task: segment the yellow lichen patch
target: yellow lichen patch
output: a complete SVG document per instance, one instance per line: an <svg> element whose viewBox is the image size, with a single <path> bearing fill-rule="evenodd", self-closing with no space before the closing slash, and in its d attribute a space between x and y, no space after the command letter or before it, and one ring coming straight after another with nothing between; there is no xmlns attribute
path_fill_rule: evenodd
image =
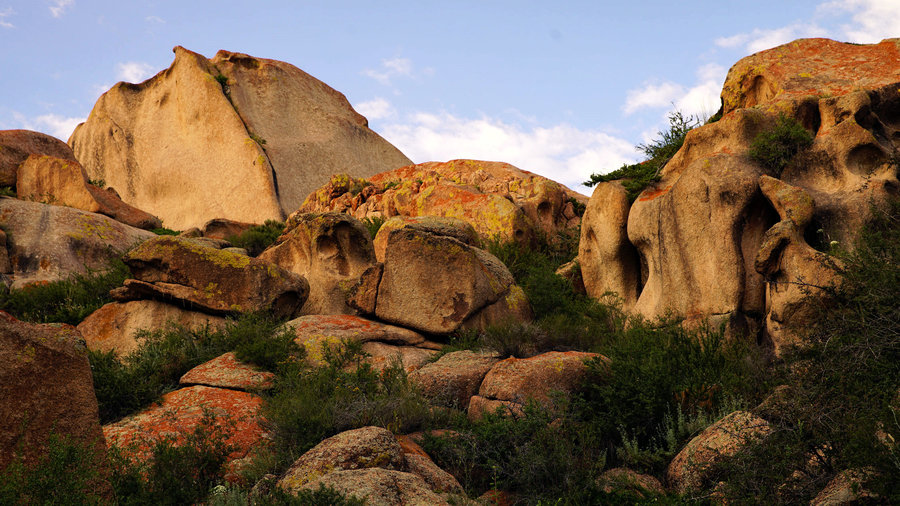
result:
<svg viewBox="0 0 900 506"><path fill-rule="evenodd" d="M528 303L527 297L523 289L518 285L515 284L510 286L509 290L505 298L505 302L509 308L518 308L525 307Z"/></svg>

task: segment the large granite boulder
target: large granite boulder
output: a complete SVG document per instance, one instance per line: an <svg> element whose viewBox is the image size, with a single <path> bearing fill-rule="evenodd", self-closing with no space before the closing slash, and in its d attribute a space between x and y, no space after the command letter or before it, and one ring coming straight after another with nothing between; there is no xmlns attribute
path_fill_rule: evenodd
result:
<svg viewBox="0 0 900 506"><path fill-rule="evenodd" d="M90 177L104 180L118 191L125 202L159 216L169 228L182 229L201 226L214 217L261 224L267 219L281 219L298 208L306 196L337 172L349 172L359 177L411 164L408 158L367 127L367 119L355 112L342 94L290 64L221 50L211 59L178 46L174 48L175 59L171 66L141 84L119 83L100 97L86 122L77 127L69 142Z"/></svg>
<svg viewBox="0 0 900 506"><path fill-rule="evenodd" d="M121 301L147 299L157 299L181 303L205 312L224 315L271 309L283 318L297 315L309 294L309 285L304 278L270 263L233 252L217 249L192 239L170 236L160 236L143 243L123 257L134 278L126 280L124 286L115 290L114 296Z"/></svg>
<svg viewBox="0 0 900 506"><path fill-rule="evenodd" d="M18 321L7 313L0 311L0 398L4 399L0 405L0 473L11 461L17 453L26 465L34 464L46 452L46 444L51 434L72 438L73 442L95 448L103 448L104 437L100 427L98 406L94 391L91 369L83 341L75 328L64 324L49 324L37 325Z"/></svg>
<svg viewBox="0 0 900 506"><path fill-rule="evenodd" d="M425 365L409 375L409 381L418 387L424 395L437 404L455 408L466 409L472 396L477 394L483 380L488 372L501 359L492 354L464 350L449 353L441 357L436 361Z"/></svg>
<svg viewBox="0 0 900 506"><path fill-rule="evenodd" d="M396 364L408 371L413 371L427 363L441 348L440 344L427 340L423 335L412 330L369 320L353 315L307 315L287 322L286 326L296 334L295 342L305 348L307 360L314 366L324 365L326 347L336 348L352 343L360 343L362 351L368 355L365 361L378 371Z"/></svg>
<svg viewBox="0 0 900 506"><path fill-rule="evenodd" d="M469 419L476 420L488 412L492 413L500 409L505 413L522 414L524 406L530 401L537 402L547 407L552 407L555 395L567 395L575 389L588 370L585 361L598 357L595 353L569 351L571 352L550 352L523 359L511 357L496 363L485 376L481 384L477 395L471 397L468 406Z"/></svg>
<svg viewBox="0 0 900 506"><path fill-rule="evenodd" d="M482 238L498 238L504 240L529 241L539 232L553 239L559 231L574 230L581 221L575 209L587 201L586 197L544 177L519 169L507 163L470 160L454 160L447 162L429 162L408 166L377 174L366 179L353 178L346 175L335 176L328 184L318 189L306 199L301 209L308 212L340 211L359 217L436 216L461 219L470 223Z"/></svg>
<svg viewBox="0 0 900 506"><path fill-rule="evenodd" d="M0 186L12 187L16 185L18 166L32 154L45 155L70 161L76 160L72 149L64 142L54 137L38 132L27 130L0 130Z"/></svg>
<svg viewBox="0 0 900 506"><path fill-rule="evenodd" d="M275 374L264 370L254 365L245 363L238 360L234 352L228 352L191 369L179 379L179 384L183 386L201 385L212 387L246 391L265 390L272 387L275 379Z"/></svg>
<svg viewBox="0 0 900 506"><path fill-rule="evenodd" d="M598 187L583 226L580 262L588 293L597 299L608 291L618 292L626 309L650 318L674 314L690 321L726 321L734 330L758 328L754 321L765 314L764 334L774 341L786 342L796 338L786 335L803 324L803 312L777 301L789 280L829 281L819 275L830 242L850 249L864 224L870 219L871 205L881 206L900 189L894 155L900 145L900 96L895 92L900 79L896 38L873 45L844 44L823 39L800 40L747 57L731 68L722 93L724 117L689 131L681 150L662 168L660 181L647 188L627 210L611 186ZM815 202L805 226L797 229L790 248L783 236L768 269L757 270L757 254L774 244L770 239L785 227L772 199L760 187L761 176L769 176L804 191ZM783 170L763 166L748 155L757 134L772 129L782 114L797 121L815 135L812 145L796 156ZM799 317L793 325L788 321L793 313ZM776 273L789 271L782 280Z"/></svg>
<svg viewBox="0 0 900 506"><path fill-rule="evenodd" d="M375 254L369 232L358 220L345 214L337 213L312 214L299 213L291 216L287 222L285 231L276 242L259 255L259 259L278 265L285 269L303 276L310 283L310 294L302 309L302 314L352 314L357 312L347 304L347 298L350 288L354 286L363 272L375 262Z"/></svg>
<svg viewBox="0 0 900 506"><path fill-rule="evenodd" d="M50 205L7 198L0 198L0 224L5 229L9 264L13 278L13 289L35 283L62 280L74 274L82 274L107 268L111 262L136 245L146 240L157 236L151 232L129 226L104 216L67 207Z"/></svg>
<svg viewBox="0 0 900 506"><path fill-rule="evenodd" d="M178 306L155 300L136 300L127 302L114 302L106 304L92 313L77 326L89 349L106 352L113 351L118 357L124 357L136 350L141 344L136 335L139 330L162 330L172 323L190 328L210 327L216 329L224 327L226 320L222 317L184 309Z"/></svg>
<svg viewBox="0 0 900 506"><path fill-rule="evenodd" d="M527 318L530 308L524 294L518 290L508 269L497 258L485 251L446 235L439 235L420 228L407 227L388 231L384 262L366 271L351 296L356 306L365 312L372 312L382 320L433 334L449 334L469 321L476 327L500 322L505 318ZM489 311L489 317L478 318L481 311Z"/></svg>

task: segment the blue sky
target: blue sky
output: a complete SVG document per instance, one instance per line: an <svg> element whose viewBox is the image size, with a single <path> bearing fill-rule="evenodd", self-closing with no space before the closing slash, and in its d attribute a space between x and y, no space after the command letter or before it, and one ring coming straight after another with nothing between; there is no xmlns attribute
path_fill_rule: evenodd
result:
<svg viewBox="0 0 900 506"><path fill-rule="evenodd" d="M172 46L179 45L212 57L219 48L290 62L344 93L371 126L416 162L457 158L475 158L505 161L575 187L591 173L610 170L639 157L633 146L654 136L674 104L686 113L714 114L727 69L742 56L801 37L822 36L846 41L871 42L900 35L900 0L656 1L404 1L178 1L0 0L0 129L31 128L66 139L75 125L87 116L99 95L119 80L138 82L167 67L173 59Z"/></svg>

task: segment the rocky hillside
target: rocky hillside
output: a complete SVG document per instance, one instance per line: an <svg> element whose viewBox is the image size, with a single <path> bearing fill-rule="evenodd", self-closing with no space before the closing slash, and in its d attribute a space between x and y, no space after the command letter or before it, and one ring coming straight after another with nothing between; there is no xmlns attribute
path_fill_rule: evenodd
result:
<svg viewBox="0 0 900 506"><path fill-rule="evenodd" d="M900 385L900 94L900 38L863 46L809 38L746 57L731 68L722 91L722 110L670 146L673 156L623 168L598 184L589 200L557 183L504 163L468 160L414 164L368 128L342 95L289 64L221 51L212 60L178 47L173 66L141 84L119 83L103 96L69 143L31 131L0 131L0 436L0 504L588 504L683 503L842 504L898 502Z"/></svg>

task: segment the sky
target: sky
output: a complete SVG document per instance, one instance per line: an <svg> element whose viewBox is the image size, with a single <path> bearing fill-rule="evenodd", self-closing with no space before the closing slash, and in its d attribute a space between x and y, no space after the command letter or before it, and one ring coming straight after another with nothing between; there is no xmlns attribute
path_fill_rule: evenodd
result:
<svg viewBox="0 0 900 506"><path fill-rule="evenodd" d="M751 2L672 0L539 2L528 0L307 1L303 0L205 1L0 0L0 129L27 128L67 140L75 126L86 118L99 96L119 81L140 82L171 65L174 46L180 45L211 58L220 49L290 62L343 93L375 130L416 162L462 158L504 161L555 180L586 194L591 190L579 184L595 172L607 172L641 157L634 145L653 139L674 109L704 118L716 112L727 69L744 56L803 37L823 37L867 44L900 35L900 0L758 0Z"/></svg>

